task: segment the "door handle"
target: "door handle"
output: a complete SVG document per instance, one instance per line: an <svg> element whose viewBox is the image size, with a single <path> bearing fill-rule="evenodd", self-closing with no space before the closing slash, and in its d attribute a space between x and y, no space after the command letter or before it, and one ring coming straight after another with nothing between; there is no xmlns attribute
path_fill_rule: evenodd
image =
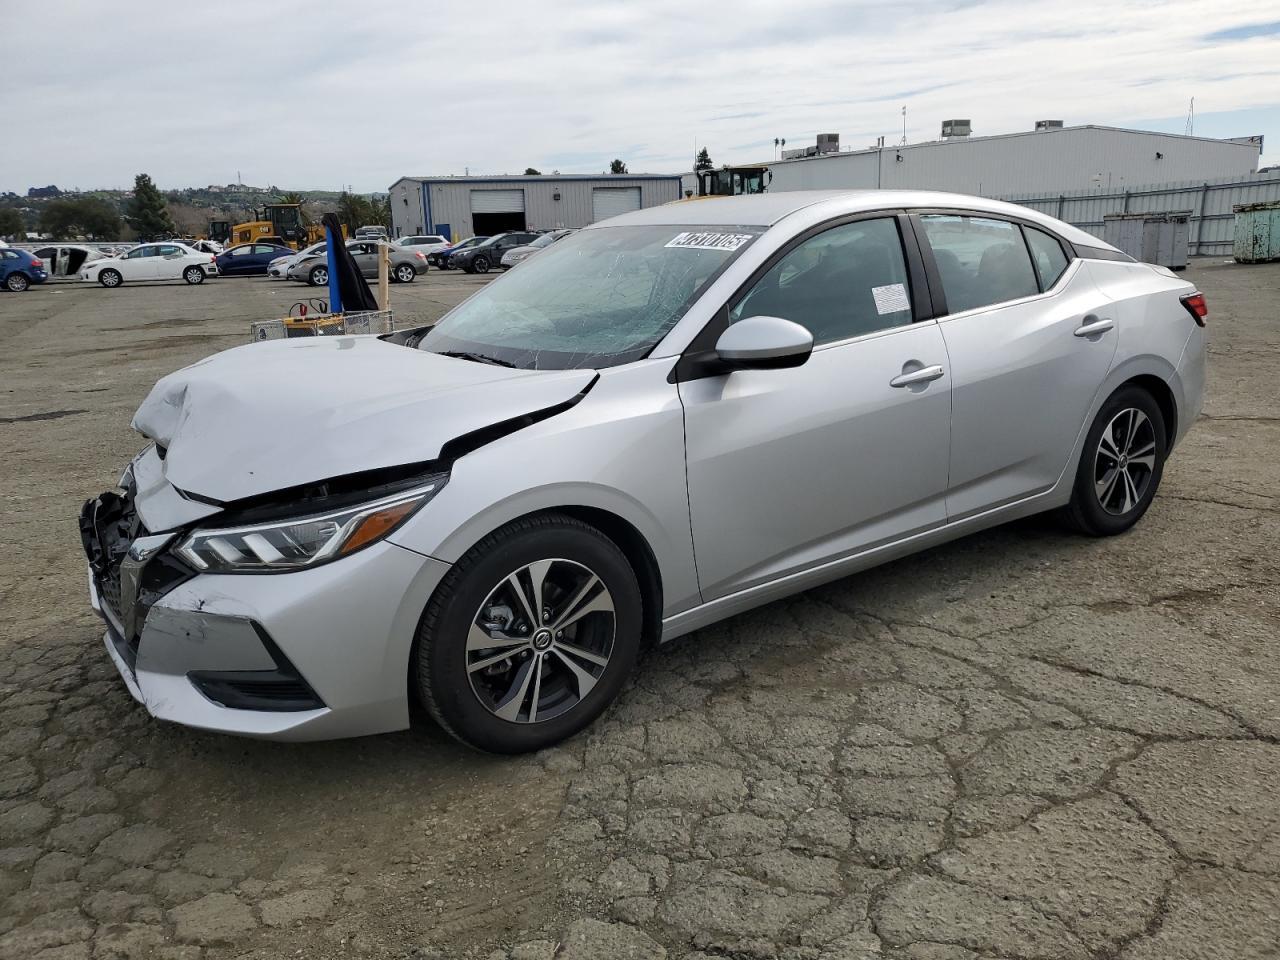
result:
<svg viewBox="0 0 1280 960"><path fill-rule="evenodd" d="M1099 318L1095 315L1091 314L1084 317L1081 326L1074 330L1074 336L1079 337L1097 336L1113 329L1114 321L1109 318Z"/></svg>
<svg viewBox="0 0 1280 960"><path fill-rule="evenodd" d="M905 372L889 381L890 387L901 388L926 383L941 378L944 374L944 368L940 365L934 365L907 372Z"/></svg>

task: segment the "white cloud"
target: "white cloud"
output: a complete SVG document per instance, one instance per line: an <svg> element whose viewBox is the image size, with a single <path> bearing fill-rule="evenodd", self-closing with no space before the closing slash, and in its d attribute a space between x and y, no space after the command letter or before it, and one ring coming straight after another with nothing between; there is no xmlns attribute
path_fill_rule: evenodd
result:
<svg viewBox="0 0 1280 960"><path fill-rule="evenodd" d="M774 136L801 146L819 132L840 132L847 147L901 136L900 106L907 103L910 140L935 138L942 118L970 117L978 135L1028 129L1037 118L1100 124L1181 114L1194 95L1198 114L1274 106L1280 83L1280 32L1245 40L1208 40L1215 32L1277 20L1274 0L1135 2L839 2L835 0L721 4L663 1L621 4L576 0L471 5L388 2L374 6L228 0L206 7L145 2L106 5L44 0L37 15L6 23L6 78L29 94L21 128L10 127L0 159L0 190L46 183L83 187L124 185L146 170L164 187L226 181L242 170L246 183L381 190L402 174L521 172L525 166L593 173L620 155L634 170L672 171L689 167L695 139L720 163L770 158Z"/></svg>

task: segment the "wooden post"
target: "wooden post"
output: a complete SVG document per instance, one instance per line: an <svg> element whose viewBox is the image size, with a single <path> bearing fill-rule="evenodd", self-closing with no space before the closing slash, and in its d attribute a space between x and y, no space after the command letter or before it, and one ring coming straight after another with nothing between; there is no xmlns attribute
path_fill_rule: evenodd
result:
<svg viewBox="0 0 1280 960"><path fill-rule="evenodd" d="M390 249L388 241L379 241L378 270L378 285L377 298L379 309L385 312L388 308L389 298L389 275Z"/></svg>

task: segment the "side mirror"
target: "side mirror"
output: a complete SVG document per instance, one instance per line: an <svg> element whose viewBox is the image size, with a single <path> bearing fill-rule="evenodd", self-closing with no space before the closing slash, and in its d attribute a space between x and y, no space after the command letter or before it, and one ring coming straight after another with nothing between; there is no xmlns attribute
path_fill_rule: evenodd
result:
<svg viewBox="0 0 1280 960"><path fill-rule="evenodd" d="M752 316L730 325L718 339L715 349L716 358L728 369L777 369L795 367L805 364L811 353L814 343L812 333L801 325L783 318L770 316Z"/></svg>

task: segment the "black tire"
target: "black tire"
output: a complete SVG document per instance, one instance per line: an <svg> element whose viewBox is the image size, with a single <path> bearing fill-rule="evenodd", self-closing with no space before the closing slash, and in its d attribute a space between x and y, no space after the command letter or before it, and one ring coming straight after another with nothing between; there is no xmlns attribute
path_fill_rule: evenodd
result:
<svg viewBox="0 0 1280 960"><path fill-rule="evenodd" d="M1159 486L1167 453L1166 425L1159 405L1149 392L1135 385L1120 389L1104 402L1086 436L1070 501L1065 510L1065 518L1075 530L1091 536L1113 536L1129 530L1147 511Z"/></svg>
<svg viewBox="0 0 1280 960"><path fill-rule="evenodd" d="M5 286L9 291L17 293L24 292L30 288L30 280L24 273L15 271L9 274L5 281Z"/></svg>
<svg viewBox="0 0 1280 960"><path fill-rule="evenodd" d="M99 272L98 280L101 285L108 288L116 288L122 284L123 278L119 271L112 269L105 269Z"/></svg>
<svg viewBox="0 0 1280 960"><path fill-rule="evenodd" d="M328 271L327 267L321 266L314 266L308 274L308 283L313 286L326 286L328 283Z"/></svg>
<svg viewBox="0 0 1280 960"><path fill-rule="evenodd" d="M479 256L472 263L472 272L483 274L487 273L491 266L487 257L483 256Z"/></svg>
<svg viewBox="0 0 1280 960"><path fill-rule="evenodd" d="M204 282L205 274L203 268L196 266L190 266L183 271L183 278L188 285L198 285Z"/></svg>
<svg viewBox="0 0 1280 960"><path fill-rule="evenodd" d="M397 282L404 283L408 283L412 282L416 279L417 273L416 269L410 264L401 264L392 271L392 276Z"/></svg>
<svg viewBox="0 0 1280 960"><path fill-rule="evenodd" d="M484 538L457 562L437 589L422 616L412 656L410 681L428 711L446 732L470 747L494 753L511 754L539 750L561 741L589 725L613 701L633 669L640 648L643 603L637 577L620 548L595 528L566 515L548 514L515 521ZM613 601L612 640L602 671L587 694L563 712L538 722L512 721L498 717L473 688L467 665L467 638L475 619L496 588L511 574L534 562L552 558L581 565L600 579Z"/></svg>

